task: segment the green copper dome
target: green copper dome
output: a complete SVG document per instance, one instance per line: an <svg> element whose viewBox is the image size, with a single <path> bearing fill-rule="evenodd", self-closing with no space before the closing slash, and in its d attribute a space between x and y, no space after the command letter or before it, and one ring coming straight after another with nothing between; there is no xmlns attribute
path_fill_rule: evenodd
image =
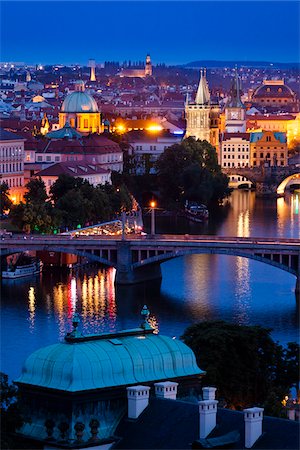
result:
<svg viewBox="0 0 300 450"><path fill-rule="evenodd" d="M97 104L93 97L85 92L81 91L76 91L66 96L61 108L61 113L90 113L99 112Z"/></svg>
<svg viewBox="0 0 300 450"><path fill-rule="evenodd" d="M30 355L25 362L22 373L17 382L24 384L63 391L74 392L116 387L161 380L169 380L180 377L201 375L205 373L197 365L193 351L181 341L156 334L146 326L133 330L123 331L119 333L87 336L83 338L77 330L66 336L66 342L62 342L39 349Z"/></svg>

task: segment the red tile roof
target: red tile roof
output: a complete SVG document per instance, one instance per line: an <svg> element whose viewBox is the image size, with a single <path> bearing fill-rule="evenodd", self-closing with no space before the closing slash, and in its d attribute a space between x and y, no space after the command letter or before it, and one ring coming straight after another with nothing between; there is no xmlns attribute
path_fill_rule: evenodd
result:
<svg viewBox="0 0 300 450"><path fill-rule="evenodd" d="M110 171L102 168L100 165L88 163L81 161L76 162L63 162L54 164L47 168L42 170L34 175L38 177L49 176L57 176L64 174L71 175L69 176L77 177L96 174L102 174L109 173Z"/></svg>

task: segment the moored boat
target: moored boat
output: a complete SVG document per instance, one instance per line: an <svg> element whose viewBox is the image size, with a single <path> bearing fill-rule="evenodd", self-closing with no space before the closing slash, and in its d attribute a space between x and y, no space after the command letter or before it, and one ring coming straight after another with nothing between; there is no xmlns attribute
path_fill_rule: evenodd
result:
<svg viewBox="0 0 300 450"><path fill-rule="evenodd" d="M36 275L42 272L43 264L39 259L32 259L26 264L20 264L16 263L15 265L9 264L6 270L2 271L2 278L5 279L15 279L29 276Z"/></svg>
<svg viewBox="0 0 300 450"><path fill-rule="evenodd" d="M202 204L193 203L188 205L185 208L185 217L195 222L202 222L209 219L209 214L208 210L206 206Z"/></svg>

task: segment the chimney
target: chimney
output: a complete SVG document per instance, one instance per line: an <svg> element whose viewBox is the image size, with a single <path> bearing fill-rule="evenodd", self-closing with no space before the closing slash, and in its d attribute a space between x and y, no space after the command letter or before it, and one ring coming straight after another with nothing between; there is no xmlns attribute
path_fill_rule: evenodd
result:
<svg viewBox="0 0 300 450"><path fill-rule="evenodd" d="M137 419L144 410L148 405L149 401L149 395L150 387L146 386L139 385L137 386L127 387L128 409L128 418L133 419Z"/></svg>
<svg viewBox="0 0 300 450"><path fill-rule="evenodd" d="M253 407L253 408L244 409L245 432L245 448L251 448L257 440L262 434L262 428L263 414L264 408Z"/></svg>
<svg viewBox="0 0 300 450"><path fill-rule="evenodd" d="M157 398L162 398L176 400L178 383L176 382L167 381L165 382L154 383L155 389L155 394Z"/></svg>
<svg viewBox="0 0 300 450"><path fill-rule="evenodd" d="M218 402L215 398L215 394L216 388L212 387L205 387L201 390L203 391L203 400L198 402L199 406L200 424L200 439L205 438L209 435L211 431L215 428L216 424L217 406Z"/></svg>

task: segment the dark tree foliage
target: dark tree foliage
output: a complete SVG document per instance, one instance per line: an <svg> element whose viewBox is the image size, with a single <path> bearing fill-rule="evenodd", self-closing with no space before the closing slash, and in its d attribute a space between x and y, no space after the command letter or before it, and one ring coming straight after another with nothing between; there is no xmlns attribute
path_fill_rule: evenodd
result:
<svg viewBox="0 0 300 450"><path fill-rule="evenodd" d="M200 201L207 205L213 202L219 202L229 194L228 183L228 177L221 172L221 168L218 164L216 150L206 141L197 141L190 137L177 144L175 144L165 150L158 160L156 166L158 173L158 185L162 199L165 201L167 206L175 209L183 206L185 200L196 201Z"/></svg>
<svg viewBox="0 0 300 450"><path fill-rule="evenodd" d="M45 185L41 178L39 177L40 178L35 178L31 180L26 184L26 188L27 190L24 196L24 198L26 202L26 204L39 204L44 202L49 199L48 198Z"/></svg>
<svg viewBox="0 0 300 450"><path fill-rule="evenodd" d="M13 434L17 429L21 427L23 423L23 419L16 401L17 399L17 389L15 385L8 382L8 376L2 372L0 373L1 395L1 449L7 449L14 448L14 441Z"/></svg>
<svg viewBox="0 0 300 450"><path fill-rule="evenodd" d="M0 186L0 206L1 214L3 214L3 213L11 208L12 202L9 197L9 188L7 184L8 183L1 183Z"/></svg>
<svg viewBox="0 0 300 450"><path fill-rule="evenodd" d="M290 387L297 379L297 366L295 362L299 354L299 346L293 343L288 345L286 350L272 340L270 336L270 330L257 326L242 326L231 324L221 321L199 323L188 327L182 337L184 342L193 349L200 368L206 371L205 384L217 386L219 398L223 398L228 407L236 409L260 405L265 406L265 414L278 415L282 412L281 400L288 392Z"/></svg>

